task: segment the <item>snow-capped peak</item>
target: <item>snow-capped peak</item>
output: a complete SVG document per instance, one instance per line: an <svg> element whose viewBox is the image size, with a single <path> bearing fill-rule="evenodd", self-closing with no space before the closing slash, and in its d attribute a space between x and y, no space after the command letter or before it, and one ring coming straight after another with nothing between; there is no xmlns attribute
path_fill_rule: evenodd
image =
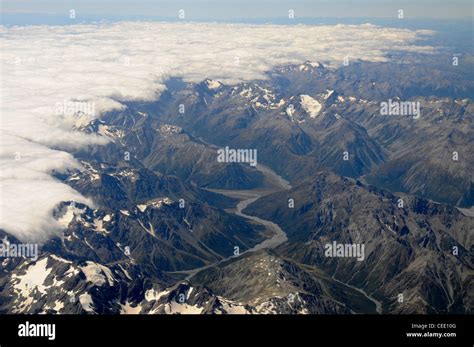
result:
<svg viewBox="0 0 474 347"><path fill-rule="evenodd" d="M161 208L163 204L168 205L172 204L173 202L174 201L167 197L163 197L165 198L158 198L143 204L138 204L137 207L143 214L148 207L155 208Z"/></svg>
<svg viewBox="0 0 474 347"><path fill-rule="evenodd" d="M298 69L301 71L309 71L313 69L311 68L317 68L322 67L322 64L318 62L314 62L307 60L309 61L305 61L303 64L299 65Z"/></svg>
<svg viewBox="0 0 474 347"><path fill-rule="evenodd" d="M206 79L204 82L204 83L207 87L210 90L214 90L220 88L222 85L222 83L216 80Z"/></svg>

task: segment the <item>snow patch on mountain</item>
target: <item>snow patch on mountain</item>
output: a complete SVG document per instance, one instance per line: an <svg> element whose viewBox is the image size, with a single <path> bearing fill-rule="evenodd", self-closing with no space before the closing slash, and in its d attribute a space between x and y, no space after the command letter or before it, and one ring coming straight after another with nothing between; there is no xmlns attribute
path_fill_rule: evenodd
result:
<svg viewBox="0 0 474 347"><path fill-rule="evenodd" d="M164 309L166 314L201 314L204 308L196 305L189 305L185 303L180 303L172 301L166 304L165 303Z"/></svg>
<svg viewBox="0 0 474 347"><path fill-rule="evenodd" d="M322 105L316 100L310 96L308 95L300 95L300 103L303 109L308 113L311 118L316 118L321 110L322 109Z"/></svg>
<svg viewBox="0 0 474 347"><path fill-rule="evenodd" d="M128 301L126 301L125 304L120 304L121 308L120 314L138 314L141 312L142 308L140 304L133 304Z"/></svg>
<svg viewBox="0 0 474 347"><path fill-rule="evenodd" d="M12 277L15 282L14 289L18 291L20 296L27 298L34 290L36 290L44 295L46 292L46 286L43 285L46 279L51 272L51 268L47 268L47 264L48 258L43 258L34 264L27 267L26 271L23 275L19 275L15 274Z"/></svg>
<svg viewBox="0 0 474 347"><path fill-rule="evenodd" d="M165 124L163 125L161 125L158 130L160 133L169 135L174 134L178 134L182 132L182 128L177 126Z"/></svg>
<svg viewBox="0 0 474 347"><path fill-rule="evenodd" d="M90 294L86 293L83 294L79 296L79 301L85 311L90 312L94 312L92 296Z"/></svg>
<svg viewBox="0 0 474 347"><path fill-rule="evenodd" d="M325 101L326 100L329 99L334 92L334 90L327 90L327 91L324 95L323 97Z"/></svg>
<svg viewBox="0 0 474 347"><path fill-rule="evenodd" d="M107 282L112 287L114 283L114 278L112 274L111 270L104 266L91 261L87 261L85 266L79 266L82 272L86 277L87 281L93 283L94 285L101 286Z"/></svg>

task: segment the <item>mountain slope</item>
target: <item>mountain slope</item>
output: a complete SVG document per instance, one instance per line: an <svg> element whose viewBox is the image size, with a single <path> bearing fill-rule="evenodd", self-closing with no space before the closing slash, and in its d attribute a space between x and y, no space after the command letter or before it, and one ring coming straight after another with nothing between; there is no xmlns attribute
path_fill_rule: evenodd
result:
<svg viewBox="0 0 474 347"><path fill-rule="evenodd" d="M384 312L472 312L472 297L468 292L473 279L472 246L474 238L472 217L466 217L455 208L430 202L419 198L407 196L396 196L386 191L367 186L357 181L327 173L322 173L290 190L263 197L247 207L245 213L271 220L280 225L287 233L289 242L279 247L278 253L295 261L322 269L337 279L361 289L383 302ZM353 257L327 257L325 251L325 245L334 243L365 246L365 255L362 262ZM289 208L287 199L294 199L294 208ZM398 294L404 294L404 303L398 303ZM403 207L399 207L399 198L403 199ZM453 247L457 247L458 255L453 254Z"/></svg>

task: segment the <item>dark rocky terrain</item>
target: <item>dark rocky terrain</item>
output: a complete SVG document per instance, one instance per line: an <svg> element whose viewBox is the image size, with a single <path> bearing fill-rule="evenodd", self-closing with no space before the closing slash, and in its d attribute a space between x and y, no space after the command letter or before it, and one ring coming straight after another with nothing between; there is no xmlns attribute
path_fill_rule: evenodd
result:
<svg viewBox="0 0 474 347"><path fill-rule="evenodd" d="M165 90L155 102L129 102L126 108L85 122L79 114L76 130L108 138L107 144L74 151L74 157L82 163L82 169L55 176L94 202L94 207L66 200L54 212L63 230L43 245L38 260L5 258L0 265L0 313L299 313L322 314L379 313L473 313L474 304L474 220L466 211L473 206L474 83L470 71L412 62L395 64L358 62L336 69L317 63L305 63L278 67L268 73L268 79L231 85L209 80L191 84L171 77ZM389 99L421 102L421 117L380 115L380 103ZM221 163L216 160L218 148L226 147L258 150L257 168L245 163ZM324 245L334 242L365 245L364 259L325 256ZM276 234L272 222L287 235L272 244L264 244ZM5 231L0 230L3 243L21 243ZM238 202L248 207L239 210Z"/></svg>

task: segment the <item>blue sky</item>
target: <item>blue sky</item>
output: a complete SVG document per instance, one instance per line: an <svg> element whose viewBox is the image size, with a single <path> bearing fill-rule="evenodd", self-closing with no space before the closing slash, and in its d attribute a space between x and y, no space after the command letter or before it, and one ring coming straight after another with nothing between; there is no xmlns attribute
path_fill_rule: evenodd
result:
<svg viewBox="0 0 474 347"><path fill-rule="evenodd" d="M187 19L198 20L232 21L241 20L287 18L289 9L294 9L296 18L307 17L317 18L326 17L336 18L341 17L368 18L375 17L396 18L398 9L403 9L406 18L410 19L423 17L436 18L464 18L473 16L473 0L320 0L206 0L37 0L1 0L2 21L15 17L31 18L32 15L45 18L68 16L70 9L75 9L78 18L85 20L94 19L134 19L144 17L177 18L179 9L184 9Z"/></svg>

